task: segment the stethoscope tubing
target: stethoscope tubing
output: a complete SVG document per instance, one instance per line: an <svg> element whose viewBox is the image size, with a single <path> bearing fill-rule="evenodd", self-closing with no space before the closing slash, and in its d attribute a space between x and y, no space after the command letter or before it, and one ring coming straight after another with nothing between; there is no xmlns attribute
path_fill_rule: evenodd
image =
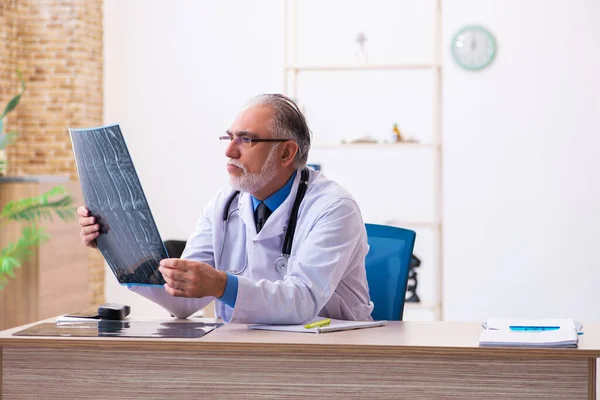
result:
<svg viewBox="0 0 600 400"><path fill-rule="evenodd" d="M290 216L290 218L283 244L281 256L276 259L274 265L275 270L281 275L285 275L287 271L287 263L291 254L293 239L297 222L299 208L308 187L308 183L309 173L306 167L301 171L301 178ZM240 192L235 190L225 204L223 215L223 240L220 252L220 262L222 259L223 255L228 222L230 217L236 210L239 212L239 207L230 212L231 205ZM226 272L236 275L241 275L247 267L247 259L243 267L240 271L230 269Z"/></svg>

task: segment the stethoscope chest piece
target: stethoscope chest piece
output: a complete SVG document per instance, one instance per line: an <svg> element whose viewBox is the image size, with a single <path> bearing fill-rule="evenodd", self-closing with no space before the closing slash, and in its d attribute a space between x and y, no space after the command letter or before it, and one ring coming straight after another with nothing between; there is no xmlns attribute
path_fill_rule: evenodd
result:
<svg viewBox="0 0 600 400"><path fill-rule="evenodd" d="M275 271L282 276L286 274L287 272L288 261L289 255L283 254L275 260L274 265Z"/></svg>

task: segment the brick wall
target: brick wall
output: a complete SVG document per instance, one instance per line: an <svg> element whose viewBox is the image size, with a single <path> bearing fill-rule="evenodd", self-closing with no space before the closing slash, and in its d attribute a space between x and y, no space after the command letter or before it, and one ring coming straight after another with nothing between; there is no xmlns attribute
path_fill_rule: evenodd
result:
<svg viewBox="0 0 600 400"><path fill-rule="evenodd" d="M26 81L27 89L17 109L4 121L6 130L16 130L19 134L17 141L7 149L8 175L68 175L73 181L78 179L68 131L68 127L85 127L102 125L103 119L103 23L102 0L0 0L0 90L1 108L19 90L15 69L20 68ZM89 259L90 277L90 303L94 305L104 302L104 289L103 260L98 251L90 251Z"/></svg>
<svg viewBox="0 0 600 400"><path fill-rule="evenodd" d="M12 94L16 92L18 85L13 81L14 75L14 69L16 53L16 40L13 39L16 37L16 0L1 0L0 11L0 99L6 104ZM2 110L5 105L0 103Z"/></svg>

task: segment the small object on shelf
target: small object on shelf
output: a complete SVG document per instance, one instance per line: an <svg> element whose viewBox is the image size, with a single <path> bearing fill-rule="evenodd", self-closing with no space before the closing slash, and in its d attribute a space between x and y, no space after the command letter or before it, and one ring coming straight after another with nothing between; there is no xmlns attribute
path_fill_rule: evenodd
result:
<svg viewBox="0 0 600 400"><path fill-rule="evenodd" d="M401 132L399 128L397 123L394 123L393 129L392 129L394 136L394 142L397 143L419 143L419 140L408 137Z"/></svg>
<svg viewBox="0 0 600 400"><path fill-rule="evenodd" d="M400 142L404 141L402 134L399 129L397 123L395 123L393 127L393 131L395 136L395 140L396 142Z"/></svg>
<svg viewBox="0 0 600 400"><path fill-rule="evenodd" d="M359 32L356 37L355 40L357 47L355 51L355 56L357 64L366 65L367 63L367 58L366 44L367 38L364 32Z"/></svg>
<svg viewBox="0 0 600 400"><path fill-rule="evenodd" d="M358 138L360 139L355 139L347 141L343 139L342 140L342 144L363 144L367 143L368 144L377 143L377 140L370 138Z"/></svg>
<svg viewBox="0 0 600 400"><path fill-rule="evenodd" d="M407 138L403 140L402 143L420 143L420 141L416 139L411 138Z"/></svg>
<svg viewBox="0 0 600 400"><path fill-rule="evenodd" d="M348 140L343 139L341 140L341 144L374 144L378 143L378 141L370 136L364 136L356 139Z"/></svg>
<svg viewBox="0 0 600 400"><path fill-rule="evenodd" d="M421 265L420 259L413 254L411 258L407 287L405 302L420 303L420 298L416 292L418 283L417 280L417 272L414 270Z"/></svg>

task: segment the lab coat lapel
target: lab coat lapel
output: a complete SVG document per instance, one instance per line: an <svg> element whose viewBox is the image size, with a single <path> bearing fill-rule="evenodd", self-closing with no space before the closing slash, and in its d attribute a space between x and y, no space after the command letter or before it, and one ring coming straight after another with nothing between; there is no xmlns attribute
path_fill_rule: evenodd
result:
<svg viewBox="0 0 600 400"><path fill-rule="evenodd" d="M245 193L240 198L239 208L242 220L246 227L246 231L249 237L255 237L255 240L262 240L271 238L280 235L285 232L287 225L291 208L291 204L288 197L281 206L280 206L270 215L260 233L257 234L252 201L249 194Z"/></svg>
<svg viewBox="0 0 600 400"><path fill-rule="evenodd" d="M265 240L277 236L284 234L288 224L289 214L291 207L286 207L286 202L285 202L277 208L269 217L261 231L260 231L256 237L256 240Z"/></svg>
<svg viewBox="0 0 600 400"><path fill-rule="evenodd" d="M252 201L249 193L243 193L240 197L239 207L240 213L241 218L245 225L246 229L247 237L254 237L256 234L256 228L253 209L252 205Z"/></svg>

